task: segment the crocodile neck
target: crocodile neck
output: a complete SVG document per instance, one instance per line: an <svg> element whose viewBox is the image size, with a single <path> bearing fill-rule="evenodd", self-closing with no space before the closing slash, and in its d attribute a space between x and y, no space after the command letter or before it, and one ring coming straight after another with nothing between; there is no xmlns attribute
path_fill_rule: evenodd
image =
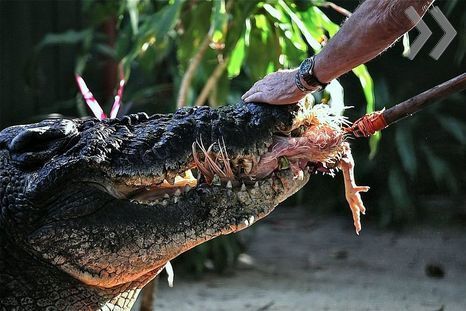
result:
<svg viewBox="0 0 466 311"><path fill-rule="evenodd" d="M22 250L9 240L4 231L0 229L0 309L13 310L44 310L48 307L59 310L109 310L129 310L136 299L141 288L133 288L130 284L125 284L116 288L104 289L86 285L58 269L33 257L28 253Z"/></svg>

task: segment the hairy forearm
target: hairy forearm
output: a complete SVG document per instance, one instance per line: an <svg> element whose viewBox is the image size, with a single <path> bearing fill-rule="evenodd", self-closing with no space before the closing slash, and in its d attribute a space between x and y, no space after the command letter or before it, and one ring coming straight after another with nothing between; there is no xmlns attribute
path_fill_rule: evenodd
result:
<svg viewBox="0 0 466 311"><path fill-rule="evenodd" d="M404 11L411 6L417 11L418 15L422 17L434 0L366 0L345 23L340 30L329 42L316 57L316 62L314 70L315 74L320 81L326 83L336 78L349 71L355 67L372 59L382 52L406 32L410 30L418 21L414 22L409 19Z"/></svg>

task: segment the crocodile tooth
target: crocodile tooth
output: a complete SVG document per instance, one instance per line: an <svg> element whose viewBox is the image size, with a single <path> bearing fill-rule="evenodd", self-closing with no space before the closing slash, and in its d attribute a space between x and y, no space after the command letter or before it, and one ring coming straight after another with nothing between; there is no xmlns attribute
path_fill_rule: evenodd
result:
<svg viewBox="0 0 466 311"><path fill-rule="evenodd" d="M298 174L298 179L302 181L304 178L304 173L301 169Z"/></svg>
<svg viewBox="0 0 466 311"><path fill-rule="evenodd" d="M243 183L242 182L241 191L246 191L247 189L245 184Z"/></svg>
<svg viewBox="0 0 466 311"><path fill-rule="evenodd" d="M181 192L179 188L175 191L174 195L176 196L180 196L181 194Z"/></svg>
<svg viewBox="0 0 466 311"><path fill-rule="evenodd" d="M254 216L250 216L249 219L249 223L251 226L254 222L255 218Z"/></svg>
<svg viewBox="0 0 466 311"><path fill-rule="evenodd" d="M174 203L176 204L178 201L179 199L176 195L174 198Z"/></svg>
<svg viewBox="0 0 466 311"><path fill-rule="evenodd" d="M212 182L212 184L217 186L221 186L221 181L219 176L218 175L214 175Z"/></svg>
<svg viewBox="0 0 466 311"><path fill-rule="evenodd" d="M184 178L187 179L197 179L195 178L194 177L194 176L190 168L189 170L185 171L184 174Z"/></svg>
<svg viewBox="0 0 466 311"><path fill-rule="evenodd" d="M247 228L249 225L249 221L248 220L244 220L244 224L246 225Z"/></svg>
<svg viewBox="0 0 466 311"><path fill-rule="evenodd" d="M258 182L256 181L254 185L255 188L258 188L259 186Z"/></svg>
<svg viewBox="0 0 466 311"><path fill-rule="evenodd" d="M229 180L226 185L226 189L227 188L231 189L232 187L232 182Z"/></svg>
<svg viewBox="0 0 466 311"><path fill-rule="evenodd" d="M170 197L168 193L165 193L164 196L164 198L169 199Z"/></svg>
<svg viewBox="0 0 466 311"><path fill-rule="evenodd" d="M184 187L184 192L186 193L190 191L191 190L191 186L187 185Z"/></svg>
<svg viewBox="0 0 466 311"><path fill-rule="evenodd" d="M160 203L164 206L167 206L168 204L168 200L164 200Z"/></svg>

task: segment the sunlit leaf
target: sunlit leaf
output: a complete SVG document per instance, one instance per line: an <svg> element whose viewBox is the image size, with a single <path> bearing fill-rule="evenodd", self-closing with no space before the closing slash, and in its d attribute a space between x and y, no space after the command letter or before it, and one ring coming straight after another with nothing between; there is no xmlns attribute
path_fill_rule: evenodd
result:
<svg viewBox="0 0 466 311"><path fill-rule="evenodd" d="M272 28L268 20L262 15L258 18L254 18L250 34L250 41L248 49L250 51L247 55L245 68L250 76L255 80L257 80L263 77L273 68L277 68L279 65L280 48L279 41L274 38L275 34L272 30Z"/></svg>
<svg viewBox="0 0 466 311"><path fill-rule="evenodd" d="M306 41L311 47L315 52L320 51L321 47L320 43L311 35L307 28L305 24L288 6L283 0L278 0L278 3L285 11L290 17L295 25L297 26L306 40Z"/></svg>
<svg viewBox="0 0 466 311"><path fill-rule="evenodd" d="M319 39L324 35L324 30L328 31L330 37L334 36L337 31L339 30L339 26L331 21L318 7L312 6L308 10L298 13L302 20L305 21L305 25L314 38Z"/></svg>
<svg viewBox="0 0 466 311"><path fill-rule="evenodd" d="M282 38L288 38L287 42L291 43L295 48L304 52L307 52L307 47L305 43L302 38L300 31L295 31L292 24L291 20L288 15L284 12L282 8L278 9L275 8L269 4L264 4L264 8L270 15L273 18L278 22L276 24L280 30L282 34Z"/></svg>
<svg viewBox="0 0 466 311"><path fill-rule="evenodd" d="M229 62L227 68L228 76L229 78L233 78L239 75L245 56L245 45L244 38L240 38L237 43L231 54Z"/></svg>
<svg viewBox="0 0 466 311"><path fill-rule="evenodd" d="M132 30L134 35L136 35L138 32L139 16L139 12L137 6L139 2L139 0L127 0L127 7L130 19Z"/></svg>
<svg viewBox="0 0 466 311"><path fill-rule="evenodd" d="M337 24L333 23L327 16L326 14L322 12L319 8L318 8L314 6L310 8L310 11L314 12L315 14L318 19L319 25L329 32L329 35L332 37L337 33L340 28Z"/></svg>
<svg viewBox="0 0 466 311"><path fill-rule="evenodd" d="M212 41L215 43L219 43L225 41L225 34L227 27L228 16L226 13L225 0L214 0L213 3L211 19L211 29Z"/></svg>
<svg viewBox="0 0 466 311"><path fill-rule="evenodd" d="M366 113L370 113L375 111L375 101L374 86L372 78L369 73L365 65L360 65L352 70L355 75L359 78L361 86L362 86L364 95L366 100ZM369 158L373 158L377 151L378 143L381 138L381 133L379 132L374 135L372 135L369 142L370 150Z"/></svg>

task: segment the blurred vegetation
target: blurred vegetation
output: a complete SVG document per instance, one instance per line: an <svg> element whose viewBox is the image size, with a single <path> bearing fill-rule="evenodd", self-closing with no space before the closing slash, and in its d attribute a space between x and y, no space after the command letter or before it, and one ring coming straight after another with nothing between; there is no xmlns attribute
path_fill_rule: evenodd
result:
<svg viewBox="0 0 466 311"><path fill-rule="evenodd" d="M84 116L90 113L73 83L72 71L81 74L100 103L109 111L118 80L118 69L120 64L128 82L123 99L123 114L141 111L152 113L173 112L177 106L209 105L214 107L237 102L243 92L264 75L282 68L294 68L306 57L318 52L338 30L345 17L337 7L321 0L305 1L275 0L267 1L245 0L172 0L168 1L134 0L108 1L83 0L74 2L79 14L74 25L53 30L37 39L22 65L22 79L25 89L37 103L33 111L21 111L21 122L34 121L54 112L69 116ZM365 196L370 217L383 226L410 224L430 213L441 216L443 211L429 209L431 199L442 198L436 209L464 205L466 161L466 122L465 93L460 93L410 119L386 130L380 143L380 134L368 141L354 141L353 146L357 165L356 172L359 183L371 185L371 191ZM347 113L351 121L365 113L390 106L465 71L466 13L464 1L449 0L437 3L458 31L458 36L437 63L426 55L431 47L426 46L412 62L402 56L403 48L400 43L366 66L360 66L334 83L327 91L316 95L316 100L327 102L338 108L343 97L347 106L356 106ZM287 201L287 205L301 205L320 212L334 211L350 216L344 198L343 181L317 175L298 195ZM209 262L218 272L232 266L244 246L235 235L216 239L195 249L181 259L189 270L200 274ZM59 51L66 51L70 62L59 64L69 69L66 76L52 76L51 69L55 60L50 61L50 54L61 55ZM49 89L52 79L65 79L60 95L50 99ZM357 6L357 1L335 1L352 12ZM5 11L15 12L15 3L3 4ZM0 102L0 113L6 112L7 102ZM0 118L2 127L11 123ZM435 23L426 18L429 26L434 27ZM42 1L55 6L57 1Z"/></svg>

